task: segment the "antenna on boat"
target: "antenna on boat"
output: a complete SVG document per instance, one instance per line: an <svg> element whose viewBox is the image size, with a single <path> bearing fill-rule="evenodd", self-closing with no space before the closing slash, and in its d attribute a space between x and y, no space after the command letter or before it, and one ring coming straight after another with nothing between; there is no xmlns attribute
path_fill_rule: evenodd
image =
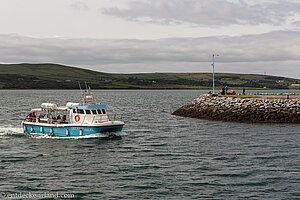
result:
<svg viewBox="0 0 300 200"><path fill-rule="evenodd" d="M93 93L91 92L91 88L89 87L88 86L85 80L85 84L86 88L83 95L83 99L81 100L83 100L83 104L87 103L89 99L90 100L93 101L93 104L97 103L97 100L93 97Z"/></svg>
<svg viewBox="0 0 300 200"><path fill-rule="evenodd" d="M82 94L83 96L83 93L80 82L78 80L79 87Z"/></svg>
<svg viewBox="0 0 300 200"><path fill-rule="evenodd" d="M81 85L79 81L78 80L79 87L81 92L83 104L85 104L85 95L81 87Z"/></svg>
<svg viewBox="0 0 300 200"><path fill-rule="evenodd" d="M86 91L88 91L88 89L86 81L85 82Z"/></svg>

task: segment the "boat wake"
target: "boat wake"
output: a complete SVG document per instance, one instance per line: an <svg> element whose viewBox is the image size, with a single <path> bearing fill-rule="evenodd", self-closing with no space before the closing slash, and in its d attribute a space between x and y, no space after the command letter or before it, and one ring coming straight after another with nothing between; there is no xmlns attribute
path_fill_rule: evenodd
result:
<svg viewBox="0 0 300 200"><path fill-rule="evenodd" d="M0 127L0 136L9 135L16 135L23 134L23 131L21 127L17 127L12 125L10 125L6 126Z"/></svg>

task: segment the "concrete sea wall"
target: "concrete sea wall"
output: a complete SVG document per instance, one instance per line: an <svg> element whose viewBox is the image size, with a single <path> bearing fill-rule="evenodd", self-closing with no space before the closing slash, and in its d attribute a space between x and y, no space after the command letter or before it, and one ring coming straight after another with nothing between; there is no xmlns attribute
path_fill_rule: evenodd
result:
<svg viewBox="0 0 300 200"><path fill-rule="evenodd" d="M201 95L200 97L185 105L180 108L171 114L179 116L195 118L212 120L231 121L239 122L262 123L300 123L300 99L271 99L253 98L249 98L241 99L243 98L221 97L214 97L210 95Z"/></svg>

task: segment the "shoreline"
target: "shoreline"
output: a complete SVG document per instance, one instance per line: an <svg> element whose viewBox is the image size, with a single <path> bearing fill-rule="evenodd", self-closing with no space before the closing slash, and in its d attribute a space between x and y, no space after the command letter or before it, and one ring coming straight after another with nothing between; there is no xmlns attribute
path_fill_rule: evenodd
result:
<svg viewBox="0 0 300 200"><path fill-rule="evenodd" d="M144 88L140 89L130 88L106 88L94 89L93 87L93 90L190 90L205 91L212 90L210 89L199 89L181 88ZM79 88L71 89L72 88L68 89L50 88L46 89L44 88L40 89L36 88L20 89L22 88L9 88L5 89L1 88L0 91L3 90L79 90ZM266 90L267 91L299 91L299 95L300 93L300 89L267 89L263 88L265 89L247 89L247 91L256 91L254 90L262 91ZM236 89L238 91L243 89ZM235 95L238 96L239 94Z"/></svg>

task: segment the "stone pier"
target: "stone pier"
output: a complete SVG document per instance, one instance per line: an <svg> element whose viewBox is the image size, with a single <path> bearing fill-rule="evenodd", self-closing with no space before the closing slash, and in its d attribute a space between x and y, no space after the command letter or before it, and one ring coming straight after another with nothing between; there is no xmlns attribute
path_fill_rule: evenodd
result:
<svg viewBox="0 0 300 200"><path fill-rule="evenodd" d="M230 121L238 122L261 123L300 123L300 99L274 99L252 98L225 97L214 97L210 95L201 95L200 97L185 105L180 108L171 114L179 116L211 120Z"/></svg>

